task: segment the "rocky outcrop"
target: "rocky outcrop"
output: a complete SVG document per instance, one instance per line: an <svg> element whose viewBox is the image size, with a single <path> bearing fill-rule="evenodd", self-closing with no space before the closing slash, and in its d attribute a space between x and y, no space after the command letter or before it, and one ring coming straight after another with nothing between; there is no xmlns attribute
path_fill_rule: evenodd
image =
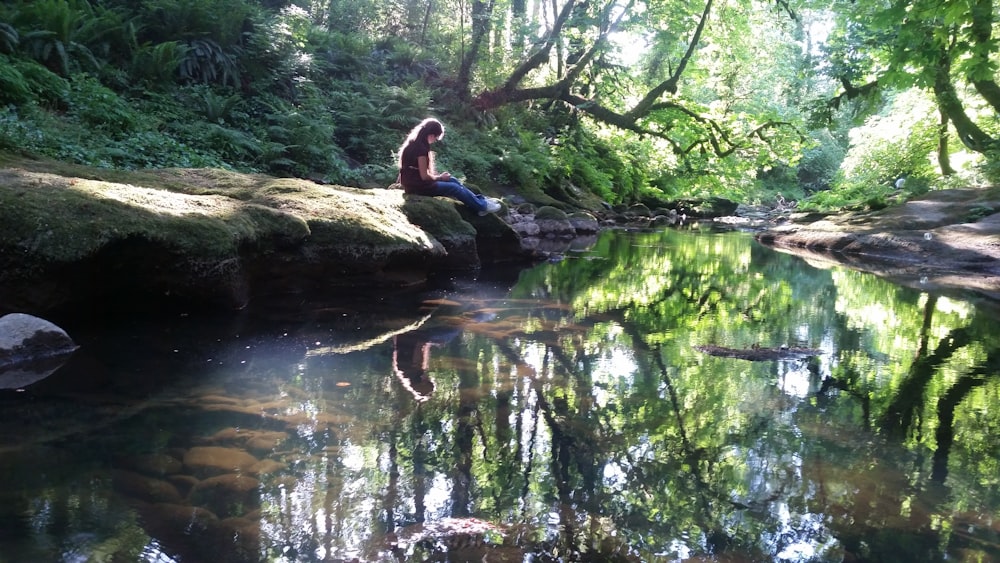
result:
<svg viewBox="0 0 1000 563"><path fill-rule="evenodd" d="M642 228L669 225L687 217L676 209L655 208L640 204L612 210L610 205L590 200L589 212L574 212L573 206L550 199L540 208L511 193L501 213L481 217L449 199L409 196L396 189L360 189L215 169L175 169L132 172L100 170L22 159L0 171L0 313L18 311L42 314L58 308L97 302L131 310L178 303L239 309L256 296L294 293L343 287L390 287L418 283L433 271L479 268L486 263L535 260L557 254L581 237L593 237L600 228L620 226ZM692 217L723 212L731 206L723 199L678 202ZM576 188L573 195L581 202L587 199L587 191Z"/></svg>
<svg viewBox="0 0 1000 563"><path fill-rule="evenodd" d="M28 170L0 169L0 311L44 312L57 307L93 301L143 303L167 300L239 308L254 296L342 286L396 285L416 281L434 270L479 268L483 260L496 256L517 257L522 254L519 236L500 219L465 212L461 204L442 198L413 198L393 189L360 189L316 184L305 180L269 177L216 170L165 170L136 173L128 183L91 180Z"/></svg>
<svg viewBox="0 0 1000 563"><path fill-rule="evenodd" d="M1000 189L938 190L899 205L875 211L858 211L832 216L792 214L788 223L772 227L757 234L757 240L764 244L807 259L816 264L839 264L885 277L903 285L923 289L967 289L995 298L1000 298L1000 212Z"/></svg>

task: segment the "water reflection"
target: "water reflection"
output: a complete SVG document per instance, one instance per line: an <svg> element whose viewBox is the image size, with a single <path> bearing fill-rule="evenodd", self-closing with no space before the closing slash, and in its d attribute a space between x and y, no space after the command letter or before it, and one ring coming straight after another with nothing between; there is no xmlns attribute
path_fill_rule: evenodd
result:
<svg viewBox="0 0 1000 563"><path fill-rule="evenodd" d="M144 560L149 561L682 561L878 561L997 560L1000 556L997 428L999 337L995 304L901 288L857 271L818 268L758 246L745 234L606 233L589 248L568 251L563 260L527 270L511 283L458 280L432 292L258 304L238 317L185 316L152 322L118 318L69 328L83 347L62 370L20 393L0 394L8 434L0 442L0 557L16 561Z"/></svg>

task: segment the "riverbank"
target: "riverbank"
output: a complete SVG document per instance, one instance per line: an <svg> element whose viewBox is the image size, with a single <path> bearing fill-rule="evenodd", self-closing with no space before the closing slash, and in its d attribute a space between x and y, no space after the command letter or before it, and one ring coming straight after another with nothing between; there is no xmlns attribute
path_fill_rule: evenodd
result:
<svg viewBox="0 0 1000 563"><path fill-rule="evenodd" d="M879 210L850 212L831 216L790 213L781 218L780 223L761 230L756 237L761 243L781 251L797 255L820 267L834 263L874 274L906 286L928 290L935 289L967 291L1000 300L1000 188L984 189L956 189L931 192L902 204Z"/></svg>
<svg viewBox="0 0 1000 563"><path fill-rule="evenodd" d="M386 289L420 284L433 274L476 270L487 265L533 263L553 256L567 239L593 235L608 224L665 225L677 220L676 210L650 210L642 205L612 211L594 196L583 194L573 206L552 200L530 201L515 193L506 194L501 213L481 217L451 199L410 196L393 187L362 189L216 169L106 170L0 154L0 314L15 312L44 315L53 310L72 307L137 309L170 307L173 303L240 310L254 297L363 287Z"/></svg>
<svg viewBox="0 0 1000 563"><path fill-rule="evenodd" d="M516 233L496 216L479 217L444 199L407 197L398 189L358 189L214 169L177 169L125 172L6 157L0 161L0 312L44 313L55 308L96 301L137 304L172 301L239 309L254 295L306 291L319 288L417 284L430 271L478 268L483 261L527 260Z"/></svg>
<svg viewBox="0 0 1000 563"><path fill-rule="evenodd" d="M659 228L686 221L714 219L733 229L750 226L761 243L820 264L834 263L892 278L895 282L922 288L962 288L1000 299L1000 213L1000 190L952 190L936 192L891 209L829 216L766 212L751 218L726 200L679 201L667 209L637 205L612 209L593 197L582 197L572 205L553 201L533 202L514 192L505 195L502 213L481 218L449 199L406 196L397 189L360 189L214 169L172 169L129 172L99 169L0 155L0 314L18 312L43 315L55 309L97 303L127 308L160 307L173 302L239 310L255 296L352 287L387 288L420 284L431 274L474 269L500 263L529 265L542 259L557 259L575 241L606 228Z"/></svg>

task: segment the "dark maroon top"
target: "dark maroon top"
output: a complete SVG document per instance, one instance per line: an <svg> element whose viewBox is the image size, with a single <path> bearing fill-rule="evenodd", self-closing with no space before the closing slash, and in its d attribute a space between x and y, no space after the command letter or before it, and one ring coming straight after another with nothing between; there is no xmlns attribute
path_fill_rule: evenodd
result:
<svg viewBox="0 0 1000 563"><path fill-rule="evenodd" d="M418 164L418 158L422 156L429 158L430 147L426 142L418 139L411 142L403 149L401 157L400 182L407 193L420 193L429 189L433 183L433 181L424 180L420 175Z"/></svg>

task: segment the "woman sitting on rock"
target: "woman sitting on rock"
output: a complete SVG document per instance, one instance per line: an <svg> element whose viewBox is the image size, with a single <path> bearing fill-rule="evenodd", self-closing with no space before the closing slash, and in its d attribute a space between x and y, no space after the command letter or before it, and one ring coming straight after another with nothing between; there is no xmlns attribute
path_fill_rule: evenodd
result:
<svg viewBox="0 0 1000 563"><path fill-rule="evenodd" d="M499 211L501 206L498 200L474 193L447 172L437 173L434 168L434 153L430 151L430 145L444 137L444 127L438 120L428 117L411 130L399 151L399 180L406 193L427 196L445 196L461 201L464 205L481 216Z"/></svg>

